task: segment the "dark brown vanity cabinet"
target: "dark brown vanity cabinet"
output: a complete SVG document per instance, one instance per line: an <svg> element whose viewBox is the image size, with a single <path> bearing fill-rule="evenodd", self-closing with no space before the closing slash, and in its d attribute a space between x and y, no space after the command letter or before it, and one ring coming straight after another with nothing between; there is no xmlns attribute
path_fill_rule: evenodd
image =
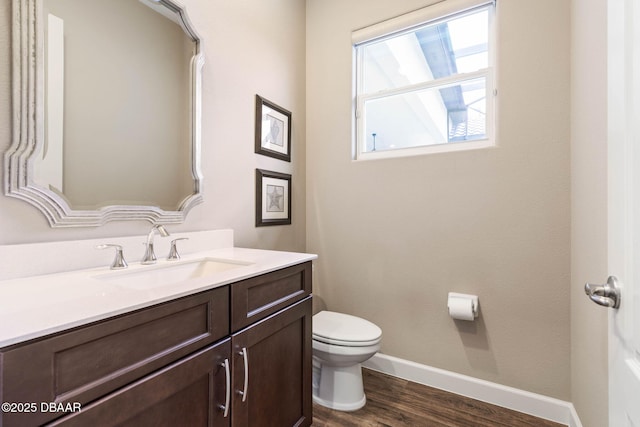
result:
<svg viewBox="0 0 640 427"><path fill-rule="evenodd" d="M236 283L231 289L231 318L233 355L232 359L233 375L232 426L310 426L312 421L312 394L311 390L312 360L311 262Z"/></svg>
<svg viewBox="0 0 640 427"><path fill-rule="evenodd" d="M4 412L0 414L2 426L27 426L43 424L64 416L64 412L42 410L42 404L80 404L83 409L109 398L111 394L169 366L229 336L229 287L225 286L62 332L0 350L0 400L4 403L28 404L35 405L25 413L25 407L16 405L16 412ZM72 412L70 419L80 414Z"/></svg>
<svg viewBox="0 0 640 427"><path fill-rule="evenodd" d="M307 426L311 423L311 264L307 262L235 283L31 341L0 349L0 402L20 404L21 411L0 413L0 426L58 425L63 426L262 426ZM68 405L81 404L81 411L69 413L41 410L50 403ZM24 404L34 404L29 412L25 412Z"/></svg>

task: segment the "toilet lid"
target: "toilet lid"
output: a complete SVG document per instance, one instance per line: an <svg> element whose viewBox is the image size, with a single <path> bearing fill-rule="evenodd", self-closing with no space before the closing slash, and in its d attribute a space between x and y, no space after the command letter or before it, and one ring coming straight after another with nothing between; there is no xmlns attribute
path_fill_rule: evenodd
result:
<svg viewBox="0 0 640 427"><path fill-rule="evenodd" d="M363 344L373 344L380 340L382 333L381 329L376 325L362 318L341 313L326 311L321 311L313 316L313 327L312 325L314 339L330 343L352 343L352 345Z"/></svg>

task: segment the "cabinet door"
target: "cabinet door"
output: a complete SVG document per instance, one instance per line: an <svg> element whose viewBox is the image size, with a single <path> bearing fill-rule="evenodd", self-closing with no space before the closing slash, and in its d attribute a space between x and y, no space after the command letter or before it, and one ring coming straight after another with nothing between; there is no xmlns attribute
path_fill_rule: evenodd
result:
<svg viewBox="0 0 640 427"><path fill-rule="evenodd" d="M52 426L128 426L135 427L148 426L152 427L165 426L169 427L182 426L230 426L230 413L225 417L224 408L227 391L227 370L224 365L226 359L229 364L230 348L230 339L225 340L189 356L82 408L80 412L71 414L50 424Z"/></svg>
<svg viewBox="0 0 640 427"><path fill-rule="evenodd" d="M311 296L237 333L232 336L233 381L232 425L236 427L253 426L310 426L312 419L311 375L312 370L311 315Z"/></svg>

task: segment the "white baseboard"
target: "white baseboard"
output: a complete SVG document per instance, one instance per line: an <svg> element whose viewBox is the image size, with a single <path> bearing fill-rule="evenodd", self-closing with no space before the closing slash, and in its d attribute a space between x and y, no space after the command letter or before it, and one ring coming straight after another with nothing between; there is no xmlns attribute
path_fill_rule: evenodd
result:
<svg viewBox="0 0 640 427"><path fill-rule="evenodd" d="M363 364L364 367L390 375L450 392L545 419L566 425L570 427L583 427L572 403L483 380L436 368L383 354L378 353Z"/></svg>

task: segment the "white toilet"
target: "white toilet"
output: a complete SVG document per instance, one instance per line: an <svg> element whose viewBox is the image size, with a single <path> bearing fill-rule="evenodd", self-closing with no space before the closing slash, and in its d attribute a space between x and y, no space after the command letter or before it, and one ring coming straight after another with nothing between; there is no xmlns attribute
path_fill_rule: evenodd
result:
<svg viewBox="0 0 640 427"><path fill-rule="evenodd" d="M320 405L337 410L348 411L354 411L363 407L366 402L364 391L360 364L370 358L379 351L382 333L381 329L373 323L355 316L329 311L321 311L313 316L313 339L312 343L313 351L313 400Z"/></svg>

